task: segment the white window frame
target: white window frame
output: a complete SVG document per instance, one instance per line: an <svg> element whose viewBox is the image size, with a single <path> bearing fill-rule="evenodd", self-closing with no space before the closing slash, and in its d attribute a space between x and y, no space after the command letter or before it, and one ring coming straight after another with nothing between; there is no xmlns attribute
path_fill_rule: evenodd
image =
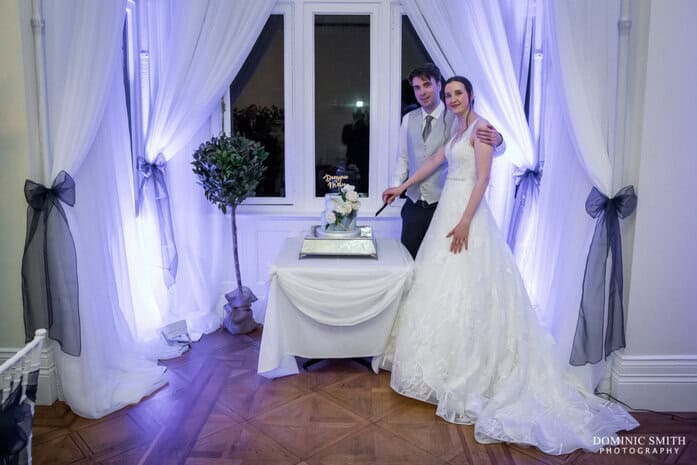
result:
<svg viewBox="0 0 697 465"><path fill-rule="evenodd" d="M388 177L385 182L385 186L388 187L391 181L391 175L396 171L397 160L399 148L399 135L401 123L401 108L402 54L402 16L406 13L398 0L392 0L390 6L390 51L391 51L389 63L390 66L389 75L390 84L389 88L390 96L390 113L387 125L388 129L388 142L389 152L386 171ZM399 210L403 204L403 200L397 199L386 213L399 214Z"/></svg>
<svg viewBox="0 0 697 465"><path fill-rule="evenodd" d="M147 3L141 0L126 0L126 13L125 20L127 24L127 68L129 81L130 119L132 161L135 168L138 156L144 156L145 146L145 137L150 111L150 62L147 29ZM133 182L137 182L135 176Z"/></svg>
<svg viewBox="0 0 697 465"><path fill-rule="evenodd" d="M304 33L303 44L307 61L303 66L305 105L305 128L304 137L307 142L305 149L309 159L305 173L308 178L303 184L301 194L305 208L316 212L323 210L324 200L320 197L315 197L315 92L314 46L315 38L314 21L316 15L370 15L370 76L369 119L370 137L369 150L370 156L369 167L370 177L369 190L370 196L362 200L362 211L373 209L378 203L379 194L377 189L383 190L380 174L387 169L383 162L385 158L378 155L387 151L386 142L383 131L378 130L387 120L387 104L389 97L383 81L377 76L387 76L389 72L388 59L389 50L379 44L389 44L389 28L384 27L388 18L385 2L308 2L304 4L303 19Z"/></svg>
<svg viewBox="0 0 697 465"><path fill-rule="evenodd" d="M240 209L246 213L254 213L316 215L323 207L323 199L314 196L315 177L314 24L314 15L370 15L371 56L370 61L370 196L362 200L362 211L376 210L382 205L381 193L387 187L398 140L400 99L399 90L401 58L401 7L397 2L389 0L317 1L312 0L298 1L285 0L278 3L271 14L284 14L284 65L285 169L286 197L249 197ZM225 96L226 107L225 124L229 133L229 113L231 109L228 91ZM211 129L220 129L220 113L216 112L211 121Z"/></svg>

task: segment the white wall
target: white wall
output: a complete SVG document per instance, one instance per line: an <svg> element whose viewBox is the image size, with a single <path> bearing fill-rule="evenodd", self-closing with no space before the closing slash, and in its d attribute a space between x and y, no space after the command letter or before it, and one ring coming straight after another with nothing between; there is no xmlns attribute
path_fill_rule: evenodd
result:
<svg viewBox="0 0 697 465"><path fill-rule="evenodd" d="M674 0L670 2L652 2L649 22L644 99L644 119L640 130L638 199L632 255L632 271L627 307L627 348L618 360L614 378L616 391L623 400L636 407L688 411L697 411L697 283L697 194L697 146L693 142L697 104L697 89L694 84L697 73L697 33L690 20L697 17L697 2L690 0Z"/></svg>
<svg viewBox="0 0 697 465"><path fill-rule="evenodd" d="M22 311L21 280L20 276L22 252L24 241L27 205L23 195L23 184L29 173L29 138L27 126L27 110L25 102L25 86L30 84L25 82L20 27L20 5L18 1L3 1L0 17L0 86L0 341L0 347L21 347L24 343L24 329Z"/></svg>

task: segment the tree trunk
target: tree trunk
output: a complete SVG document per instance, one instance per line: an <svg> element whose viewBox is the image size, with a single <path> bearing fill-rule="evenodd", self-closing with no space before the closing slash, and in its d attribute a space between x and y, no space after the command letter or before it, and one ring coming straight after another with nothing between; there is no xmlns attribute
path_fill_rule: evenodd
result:
<svg viewBox="0 0 697 465"><path fill-rule="evenodd" d="M228 303L224 305L225 313L223 324L228 331L233 334L243 334L255 330L258 326L253 317L251 309L251 304L257 299L250 289L242 286L239 260L237 234L236 219L236 204L231 207L231 215L233 246L233 255L236 278L237 289L225 295Z"/></svg>
<svg viewBox="0 0 697 465"><path fill-rule="evenodd" d="M238 246L237 236L236 217L236 211L237 205L232 205L231 210L232 233L233 243L233 254L237 285L240 296L243 292L242 287L241 275L239 263Z"/></svg>

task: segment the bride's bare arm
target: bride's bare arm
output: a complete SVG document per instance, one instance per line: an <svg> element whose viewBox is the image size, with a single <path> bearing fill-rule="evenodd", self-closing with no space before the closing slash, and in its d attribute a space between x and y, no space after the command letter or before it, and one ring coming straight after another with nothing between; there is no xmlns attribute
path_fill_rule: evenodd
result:
<svg viewBox="0 0 697 465"><path fill-rule="evenodd" d="M427 178L432 173L446 160L444 146L441 146L437 151L428 157L415 173L409 176L407 180L399 186L386 189L382 195L383 202L390 204L411 186L420 182Z"/></svg>
<svg viewBox="0 0 697 465"><path fill-rule="evenodd" d="M467 251L470 224L485 192L489 182L492 162L493 147L475 138L474 141L474 146L476 169L476 181L471 193L464 212L458 224L448 233L447 237L452 237L450 250L455 253L461 252L463 246Z"/></svg>

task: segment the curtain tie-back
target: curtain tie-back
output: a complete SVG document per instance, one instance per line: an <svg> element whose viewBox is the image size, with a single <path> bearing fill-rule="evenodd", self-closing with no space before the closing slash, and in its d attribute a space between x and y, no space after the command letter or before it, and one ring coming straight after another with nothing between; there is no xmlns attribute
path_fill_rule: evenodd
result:
<svg viewBox="0 0 697 465"><path fill-rule="evenodd" d="M137 169L140 175L140 181L137 194L136 215L140 214L145 193L146 187L151 186L156 207L157 213L160 239L161 259L165 284L169 288L175 283L178 266L178 255L175 241L168 191L165 178L166 159L161 152L152 163L147 161L144 157L137 157Z"/></svg>
<svg viewBox="0 0 697 465"><path fill-rule="evenodd" d="M541 182L542 171L538 169L526 169L521 171L516 171L513 176L516 182L516 185L520 186L522 184L532 183L539 188L540 180Z"/></svg>
<svg viewBox="0 0 697 465"><path fill-rule="evenodd" d="M79 356L81 351L79 304L76 251L74 241L62 203L72 207L75 203L75 183L68 173L61 170L50 189L30 180L25 180L24 193L29 206L27 210L27 230L22 265L22 286L26 342L31 340L36 329L47 328L49 337L59 342L63 351L70 355Z"/></svg>
<svg viewBox="0 0 697 465"><path fill-rule="evenodd" d="M156 198L164 198L168 196L168 193L165 181L165 169L167 161L161 152L152 163L148 162L144 157L138 157L137 162L137 169L140 175L140 181L137 196L136 214L139 215L142 205L143 197L143 193L146 183L149 181L153 182Z"/></svg>
<svg viewBox="0 0 697 465"><path fill-rule="evenodd" d="M166 165L166 160L163 154L159 153L154 162L150 163L143 157L138 157L138 170L147 178L151 177L154 171L164 172L164 169Z"/></svg>
<svg viewBox="0 0 697 465"><path fill-rule="evenodd" d="M518 230L525 206L529 197L539 190L542 174L542 170L538 169L526 169L523 171L517 171L513 176L516 182L516 194L512 210L510 223L507 240L509 246L512 251L515 249L515 244Z"/></svg>
<svg viewBox="0 0 697 465"><path fill-rule="evenodd" d="M591 217L597 220L586 263L578 320L570 360L571 365L579 366L588 363L598 363L603 357L603 352L606 359L613 351L625 347L623 300L623 273L621 235L619 220L632 214L636 210L637 198L632 185L622 188L611 200L594 187L586 200L586 210ZM606 267L608 252L612 252L606 326L604 318L606 279ZM603 338L603 328L606 332Z"/></svg>

